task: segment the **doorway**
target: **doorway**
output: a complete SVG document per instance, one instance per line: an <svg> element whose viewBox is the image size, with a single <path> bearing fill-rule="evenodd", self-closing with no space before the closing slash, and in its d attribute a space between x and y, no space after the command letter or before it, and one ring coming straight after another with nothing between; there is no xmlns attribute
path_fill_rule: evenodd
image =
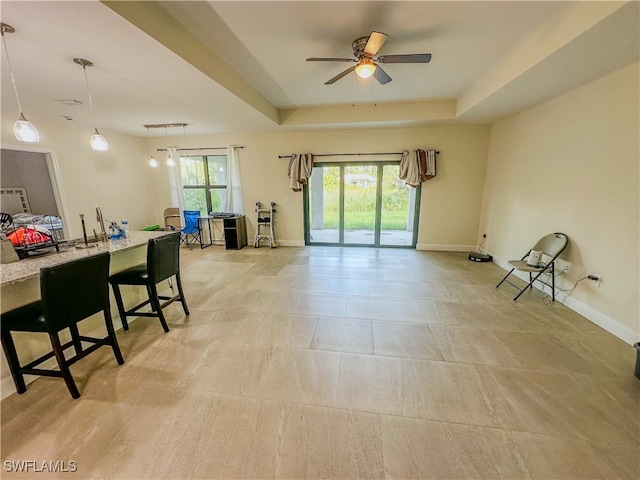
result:
<svg viewBox="0 0 640 480"><path fill-rule="evenodd" d="M420 187L414 189L405 185L405 182L399 179L399 161L384 162L315 163L308 184L304 186L305 245L316 245L394 247L415 248L417 241L420 198Z"/></svg>
<svg viewBox="0 0 640 480"><path fill-rule="evenodd" d="M0 166L2 170L2 190L12 190L23 190L26 199L20 211L6 212L13 215L22 213L30 223L36 223L35 217L41 217L42 222L47 228L55 230L55 235L57 239L71 238L72 230L67 220L68 216L61 183L59 169L53 150L30 146L23 146L15 147L8 145L0 149ZM35 218L27 218L27 214L33 214ZM13 223L18 223L15 217Z"/></svg>

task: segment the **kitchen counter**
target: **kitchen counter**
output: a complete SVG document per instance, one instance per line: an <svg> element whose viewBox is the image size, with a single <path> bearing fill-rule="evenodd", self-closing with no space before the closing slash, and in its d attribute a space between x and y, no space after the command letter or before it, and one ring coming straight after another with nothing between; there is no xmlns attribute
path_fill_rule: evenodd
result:
<svg viewBox="0 0 640 480"><path fill-rule="evenodd" d="M85 249L76 248L71 244L60 244L60 252L43 253L31 256L13 263L0 265L0 287L4 287L38 277L42 267L48 267L68 262L77 259L95 255L105 251L115 254L147 245L148 240L172 232L160 231L131 231L129 239L112 242L99 242L97 247L92 247Z"/></svg>

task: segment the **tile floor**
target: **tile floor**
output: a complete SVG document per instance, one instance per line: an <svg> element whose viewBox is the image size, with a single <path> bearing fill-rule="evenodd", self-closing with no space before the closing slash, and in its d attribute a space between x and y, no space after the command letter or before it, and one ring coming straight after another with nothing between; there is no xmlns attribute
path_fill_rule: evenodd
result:
<svg viewBox="0 0 640 480"><path fill-rule="evenodd" d="M534 291L513 302L513 287L494 288L503 273L496 265L471 263L464 254L407 250L328 247L226 250L216 247L181 251L185 291L192 314L187 319L177 304L168 308L170 332L165 335L155 318L134 320L129 332L117 332L126 363L118 368L109 350L103 349L71 367L83 397L72 401L61 379L41 378L30 384L25 395L12 395L2 402L2 478L107 478L111 479L210 478L630 478L640 478L640 382L633 375L635 350L560 304L545 305L542 292ZM35 460L39 474L7 472L19 461ZM57 467L48 462L60 461L57 468L76 466L76 472L46 472Z"/></svg>

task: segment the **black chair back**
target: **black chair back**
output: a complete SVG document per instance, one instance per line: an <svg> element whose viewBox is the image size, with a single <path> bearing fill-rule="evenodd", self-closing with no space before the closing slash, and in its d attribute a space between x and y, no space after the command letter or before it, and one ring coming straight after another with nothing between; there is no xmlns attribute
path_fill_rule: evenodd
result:
<svg viewBox="0 0 640 480"><path fill-rule="evenodd" d="M179 248L181 235L179 231L171 234L153 238L148 241L147 260L147 272L150 279L156 284L178 273L179 271Z"/></svg>
<svg viewBox="0 0 640 480"><path fill-rule="evenodd" d="M58 331L101 311L110 309L109 298L109 271L110 255L107 251L100 254L58 265L41 269L40 280L42 303L46 320L53 331Z"/></svg>

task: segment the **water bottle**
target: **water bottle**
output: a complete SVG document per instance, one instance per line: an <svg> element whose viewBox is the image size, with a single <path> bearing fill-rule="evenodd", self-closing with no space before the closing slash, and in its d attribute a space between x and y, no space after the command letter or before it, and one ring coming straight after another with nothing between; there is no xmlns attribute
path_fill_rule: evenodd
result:
<svg viewBox="0 0 640 480"><path fill-rule="evenodd" d="M122 228L124 231L124 238L127 239L129 238L129 226L128 222L126 218L123 218L121 222Z"/></svg>

